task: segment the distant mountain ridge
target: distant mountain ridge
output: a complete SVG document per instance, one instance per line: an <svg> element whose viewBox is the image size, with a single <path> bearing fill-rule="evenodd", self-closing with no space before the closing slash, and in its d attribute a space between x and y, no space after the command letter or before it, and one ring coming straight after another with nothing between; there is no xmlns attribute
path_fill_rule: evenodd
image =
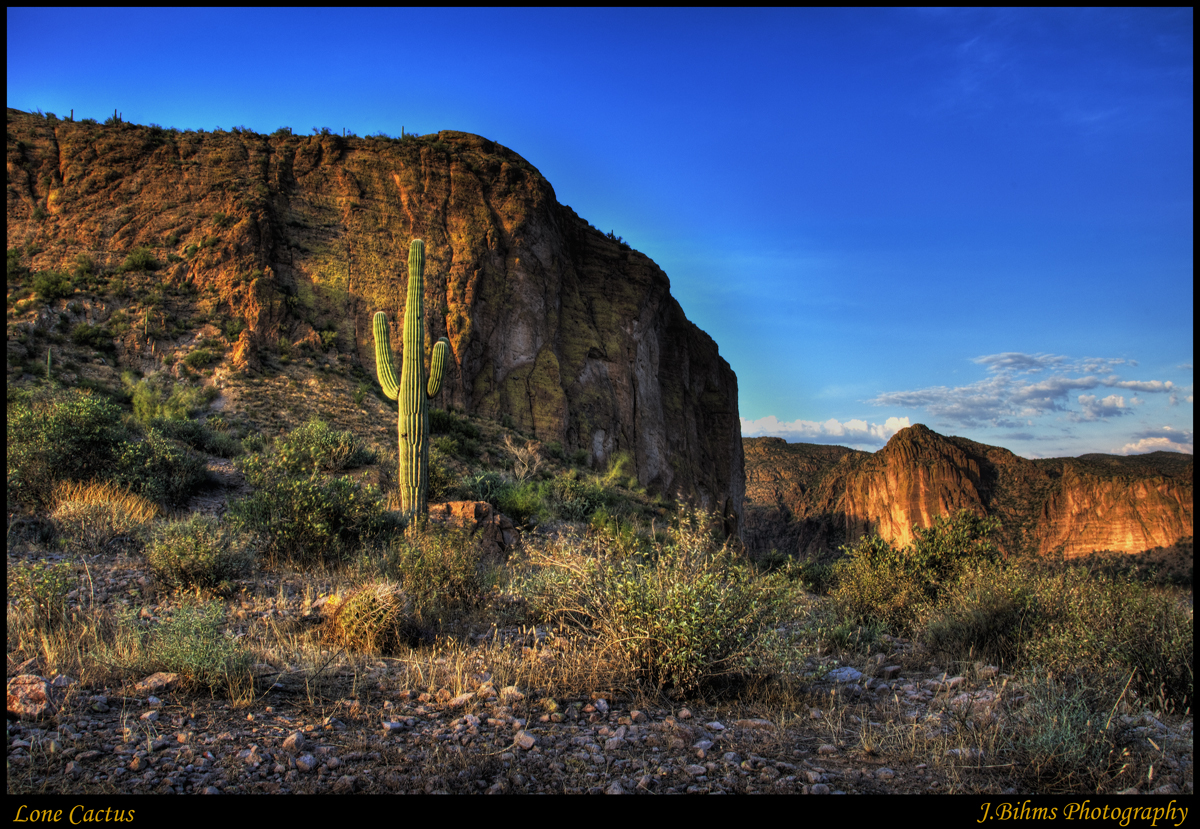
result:
<svg viewBox="0 0 1200 829"><path fill-rule="evenodd" d="M772 549L820 559L871 531L900 546L913 540L915 529L929 527L937 517L965 509L981 516L995 516L1002 522L1000 545L1006 552L1048 555L1060 549L1068 559L1097 551L1133 553L1173 545L1193 534L1193 458L1168 451L1132 456L1091 454L1075 458L1026 460L1003 448L936 433L919 423L896 433L882 450L872 454L837 446L786 443L782 438L743 438L746 467L746 542L752 551Z"/></svg>

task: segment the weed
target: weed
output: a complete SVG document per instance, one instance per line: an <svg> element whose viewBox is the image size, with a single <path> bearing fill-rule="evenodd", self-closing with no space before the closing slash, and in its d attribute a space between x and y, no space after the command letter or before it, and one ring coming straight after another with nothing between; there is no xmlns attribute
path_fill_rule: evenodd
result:
<svg viewBox="0 0 1200 829"><path fill-rule="evenodd" d="M214 590L223 593L229 593L233 580L250 574L255 564L255 544L252 538L218 522L214 518L194 514L185 519L170 521L158 529L146 551L146 558L152 572L160 582L174 589Z"/></svg>
<svg viewBox="0 0 1200 829"><path fill-rule="evenodd" d="M214 689L219 687L234 688L248 684L250 655L222 631L226 610L218 603L212 602L196 606L179 608L172 617L139 636L141 670L177 673L187 684ZM129 628L141 631L134 621L125 620Z"/></svg>

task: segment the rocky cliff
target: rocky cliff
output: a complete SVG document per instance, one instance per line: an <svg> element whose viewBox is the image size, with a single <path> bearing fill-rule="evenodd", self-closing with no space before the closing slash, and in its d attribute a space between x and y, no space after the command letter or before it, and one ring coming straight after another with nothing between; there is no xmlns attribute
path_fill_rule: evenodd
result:
<svg viewBox="0 0 1200 829"><path fill-rule="evenodd" d="M453 358L438 404L505 421L569 453L582 449L601 469L620 453L630 456L639 482L655 491L682 495L724 515L729 530L739 526L744 485L736 377L709 336L689 322L670 293L668 277L649 258L595 229L556 199L550 183L520 155L477 135L446 131L431 136L373 137L262 135L243 129L205 133L115 123L75 122L8 109L7 223L10 260L29 273L73 273L76 289L93 281L79 318L113 339L118 364L149 369L172 363L203 338L223 355L210 382L225 386L304 354L336 372L361 368L374 377L370 318L381 309L395 321L403 318L408 244L413 237L426 240L426 338L449 337ZM9 326L35 323L39 309L32 299L11 304ZM191 293L165 313L161 291ZM59 307L80 299L63 294Z"/></svg>
<svg viewBox="0 0 1200 829"><path fill-rule="evenodd" d="M1193 535L1192 456L1161 452L1129 457L1100 455L1030 461L1001 448L937 434L921 424L897 432L883 449L873 454L837 447L786 443L777 438L745 439L747 490L746 540L752 550L776 549L822 558L871 531L900 546L913 541L915 528L927 528L937 517L963 509L1002 520L1000 546L1008 552L1047 555L1060 551L1068 558L1099 551L1134 553L1172 545Z"/></svg>

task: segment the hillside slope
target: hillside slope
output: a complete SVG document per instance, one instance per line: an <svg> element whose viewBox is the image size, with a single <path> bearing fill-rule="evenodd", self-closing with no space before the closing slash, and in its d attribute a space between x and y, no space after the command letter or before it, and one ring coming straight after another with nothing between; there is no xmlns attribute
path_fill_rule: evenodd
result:
<svg viewBox="0 0 1200 829"><path fill-rule="evenodd" d="M218 352L206 379L233 402L245 377L271 378L289 363L315 368L328 388L374 382L370 318L381 309L392 318L393 347L399 347L409 241L426 240L426 347L446 335L454 357L437 404L503 421L569 453L585 452L597 469L627 455L639 482L655 491L686 497L722 514L735 532L741 517L744 479L735 376L711 338L689 321L669 291L669 279L649 258L595 229L556 199L550 183L520 155L480 136L448 131L417 138L263 135L242 129L204 133L132 125L75 122L8 109L7 121L10 372L45 356L26 341L31 332L93 326L96 344L112 348L101 367L185 373L180 363L199 347ZM29 292L31 278L56 270L72 276L73 285L48 302ZM303 408L306 378L280 406ZM13 287L13 259L27 279Z"/></svg>

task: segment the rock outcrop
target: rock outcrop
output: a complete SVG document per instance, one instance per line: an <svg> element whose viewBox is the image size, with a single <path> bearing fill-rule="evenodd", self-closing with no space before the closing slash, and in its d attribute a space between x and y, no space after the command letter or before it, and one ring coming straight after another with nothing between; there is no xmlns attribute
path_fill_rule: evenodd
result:
<svg viewBox="0 0 1200 829"><path fill-rule="evenodd" d="M689 321L670 292L669 278L647 257L597 230L557 200L549 182L520 155L483 137L452 131L404 139L254 133L244 129L201 133L131 125L75 122L8 109L8 247L25 253L25 268L124 272L120 292L188 289L194 318L171 320L160 306L110 327L121 365L161 368L162 359L206 319L220 329L226 357L215 372L216 382L233 382L240 371L274 365L280 354L313 355L344 370L359 366L374 376L371 316L382 309L395 322L403 318L408 244L415 237L426 241L426 350L443 335L451 342L452 359L438 404L505 421L569 453L584 450L598 469L626 453L642 486L683 496L721 514L735 532L741 516L744 478L736 377L710 337ZM123 304L118 300L87 306L88 324L106 325ZM142 248L158 267L148 277L135 252Z"/></svg>
<svg viewBox="0 0 1200 829"><path fill-rule="evenodd" d="M916 528L928 528L937 517L965 509L980 515L1001 519L1000 547L1007 552L1049 555L1060 551L1069 558L1099 551L1134 553L1173 545L1193 535L1192 456L1161 452L1129 457L1100 455L1040 460L1023 459L1006 450L957 437L942 436L919 424L897 432L883 449L873 454L839 447L785 443L777 438L744 439L747 483L747 542L752 550L774 549L823 558L871 531L899 546L912 542Z"/></svg>

